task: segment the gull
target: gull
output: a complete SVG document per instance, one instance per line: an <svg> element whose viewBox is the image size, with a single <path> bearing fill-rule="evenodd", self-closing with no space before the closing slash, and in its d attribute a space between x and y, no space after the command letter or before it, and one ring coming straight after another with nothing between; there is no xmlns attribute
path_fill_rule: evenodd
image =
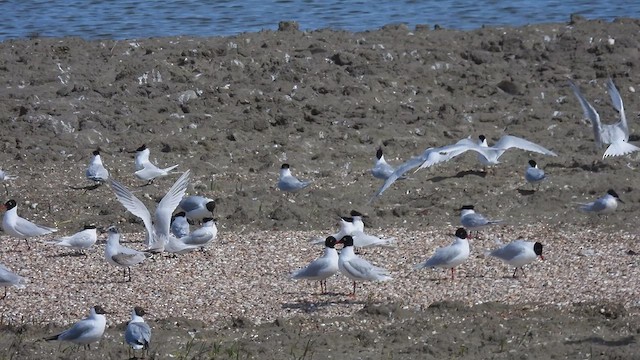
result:
<svg viewBox="0 0 640 360"><path fill-rule="evenodd" d="M525 275L523 266L532 262L539 256L541 260L545 260L542 254L543 245L539 242L530 242L519 239L492 251L487 254L494 257L495 257L514 267L513 277L517 277L517 270L521 269L522 274Z"/></svg>
<svg viewBox="0 0 640 360"><path fill-rule="evenodd" d="M190 230L190 226L187 220L185 211L180 211L174 215L172 220L170 229L172 234L178 238L180 238L189 235Z"/></svg>
<svg viewBox="0 0 640 360"><path fill-rule="evenodd" d="M58 239L51 241L47 241L46 243L70 248L78 250L84 250L89 248L95 244L97 240L97 233L96 226L91 224L92 225L85 225L83 230L74 234L70 236L62 237Z"/></svg>
<svg viewBox="0 0 640 360"><path fill-rule="evenodd" d="M528 166L525 172L525 180L532 185L537 184L538 190L541 182L548 178L547 177L544 171L538 167L537 163L533 160L528 160Z"/></svg>
<svg viewBox="0 0 640 360"><path fill-rule="evenodd" d="M354 244L353 238L348 235L337 241L343 244L344 246L339 255L338 264L340 272L353 281L353 291L351 296L355 296L356 288L356 281L387 281L392 279L388 270L373 265L366 260L356 255L353 248Z"/></svg>
<svg viewBox="0 0 640 360"><path fill-rule="evenodd" d="M4 265L0 264L0 286L5 287L5 293L2 299L5 299L7 295L7 287L12 286L17 287L15 288L21 289L25 288L27 280L24 278L12 272L7 268Z"/></svg>
<svg viewBox="0 0 640 360"><path fill-rule="evenodd" d="M115 180L111 180L111 186L114 191L117 198L124 207L134 215L138 217L143 221L146 231L146 244L148 249L161 252L170 234L171 215L174 211L185 194L189 180L190 170L187 170L172 186L157 206L153 219L147 207L123 185Z"/></svg>
<svg viewBox="0 0 640 360"><path fill-rule="evenodd" d="M320 283L320 288L321 294L327 294L327 289L326 280L339 271L338 259L339 257L335 247L337 240L332 236L330 236L325 239L325 245L324 254L310 263L304 268L294 271L289 277L293 279L299 279L318 280Z"/></svg>
<svg viewBox="0 0 640 360"><path fill-rule="evenodd" d="M193 195L191 196L186 196L179 202L178 209L186 213L186 218L193 221L199 221L204 218L208 218L212 217L216 205L214 200L206 197Z"/></svg>
<svg viewBox="0 0 640 360"><path fill-rule="evenodd" d="M144 321L143 317L146 313L142 307L135 306L131 314L131 319L127 325L124 335L126 342L130 345L134 352L134 356L136 350L143 350L143 356L145 351L148 353L151 336L151 330L149 325Z"/></svg>
<svg viewBox="0 0 640 360"><path fill-rule="evenodd" d="M289 192L296 192L309 186L313 182L309 181L301 181L292 175L290 169L290 165L285 163L286 164L282 164L280 171L279 179L277 183L277 187L282 191Z"/></svg>
<svg viewBox="0 0 640 360"><path fill-rule="evenodd" d="M151 184L155 178L166 176L170 175L172 170L176 168L178 165L171 166L166 168L159 168L149 160L150 151L144 144L136 150L135 166L135 170L134 174L138 179L144 180L148 182L147 184Z"/></svg>
<svg viewBox="0 0 640 360"><path fill-rule="evenodd" d="M376 161L373 168L370 170L372 175L376 178L386 180L395 170L391 165L387 163L384 157L382 148L380 146L376 152Z"/></svg>
<svg viewBox="0 0 640 360"><path fill-rule="evenodd" d="M463 228L458 228L455 234L455 240L451 245L437 249L432 257L428 259L424 262L415 266L414 269L431 268L437 267L444 268L451 268L451 279L454 281L455 267L463 263L469 256L470 252L469 243L467 239L467 231Z"/></svg>
<svg viewBox="0 0 640 360"><path fill-rule="evenodd" d="M607 82L607 86L610 98L614 107L620 114L620 120L614 124L602 124L600 117L596 110L586 99L582 94L578 86L573 82L569 80L569 84L578 100L583 110L584 116L589 119L592 125L595 140L597 148L601 149L604 144L610 144L603 155L603 159L610 156L622 156L640 150L637 146L628 143L629 137L629 130L622 100L618 91L610 77Z"/></svg>
<svg viewBox="0 0 640 360"><path fill-rule="evenodd" d="M120 234L118 230L115 226L112 226L107 229L108 233L107 245L105 249L105 259L112 265L124 268L124 280L129 282L131 281L131 272L130 267L143 262L146 258L145 253L120 245L119 241L120 239ZM127 269L129 275L127 280Z"/></svg>
<svg viewBox="0 0 640 360"><path fill-rule="evenodd" d="M85 172L86 178L98 184L96 185L101 185L109 179L109 174L102 162L99 149L92 152L92 157L89 163L89 165Z"/></svg>
<svg viewBox="0 0 640 360"><path fill-rule="evenodd" d="M579 204L579 210L584 212L591 213L599 215L607 215L613 213L617 209L618 205L618 201L624 203L619 197L617 193L613 189L609 189L605 195L592 202Z"/></svg>
<svg viewBox="0 0 640 360"><path fill-rule="evenodd" d="M91 343L100 341L104 332L106 324L105 310L101 306L97 305L92 308L89 316L76 323L70 328L57 335L45 338L46 341L58 340L63 341L68 341L80 345L85 345L86 348L90 349L90 345Z"/></svg>
<svg viewBox="0 0 640 360"><path fill-rule="evenodd" d="M203 221L202 227L192 232L188 235L180 238L180 241L187 245L197 246L203 248L208 244L216 239L217 235L217 227L213 218L204 218Z"/></svg>
<svg viewBox="0 0 640 360"><path fill-rule="evenodd" d="M13 237L24 239L29 249L30 247L27 238L45 235L59 231L55 228L48 227L35 224L17 215L17 204L15 200L8 200L3 206L6 210L2 222L2 228L4 232Z"/></svg>
<svg viewBox="0 0 640 360"><path fill-rule="evenodd" d="M480 214L475 212L473 205L465 205L460 208L461 213L460 220L462 226L470 230L474 230L477 233L479 229L492 225L499 224L503 222L503 220L487 220L484 216Z"/></svg>
<svg viewBox="0 0 640 360"><path fill-rule="evenodd" d="M9 181L14 180L18 178L18 176L11 175L0 169L0 182L2 182L7 196L9 195L7 186L6 181Z"/></svg>

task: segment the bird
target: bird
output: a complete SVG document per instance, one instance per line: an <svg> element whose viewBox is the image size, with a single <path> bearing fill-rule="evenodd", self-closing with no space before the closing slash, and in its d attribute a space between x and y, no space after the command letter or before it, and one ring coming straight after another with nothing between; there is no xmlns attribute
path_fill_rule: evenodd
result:
<svg viewBox="0 0 640 360"><path fill-rule="evenodd" d="M120 231L114 226L110 226L107 230L108 234L107 245L105 249L105 258L107 262L115 266L122 267L124 268L124 282L131 282L131 271L130 267L143 262L146 257L145 253L120 245ZM128 271L128 281L127 278L127 269Z"/></svg>
<svg viewBox="0 0 640 360"><path fill-rule="evenodd" d="M213 217L213 212L216 206L215 200L202 196L192 195L183 197L178 206L178 210L184 211L188 220L199 221L205 218Z"/></svg>
<svg viewBox="0 0 640 360"><path fill-rule="evenodd" d="M478 161L485 166L495 165L499 163L499 159L508 149L515 148L527 151L534 152L550 156L558 156L554 152L530 141L522 138L510 135L503 135L493 146L489 146L485 135L480 135L478 143L476 144L469 138L461 140L463 145L470 146L478 146L484 148L493 149L497 151L486 153L478 153Z"/></svg>
<svg viewBox="0 0 640 360"><path fill-rule="evenodd" d="M51 341L55 340L71 342L75 344L82 345L89 349L91 343L100 341L104 332L106 324L106 311L101 306L97 305L91 308L90 315L76 323L70 328L56 335L45 338L46 341Z"/></svg>
<svg viewBox="0 0 640 360"><path fill-rule="evenodd" d="M532 262L539 256L541 260L545 260L542 254L543 245L539 242L531 242L520 239L514 241L499 248L489 252L490 256L495 257L516 268L513 273L514 279L517 275L517 270L520 269L524 276L523 266Z"/></svg>
<svg viewBox="0 0 640 360"><path fill-rule="evenodd" d="M484 216L480 214L475 212L473 205L464 205L459 209L461 212L460 221L462 226L470 230L471 231L475 229L476 233L481 229L487 226L499 224L503 222L503 220L487 220Z"/></svg>
<svg viewBox="0 0 640 360"><path fill-rule="evenodd" d="M617 193L613 189L609 189L605 195L599 198L592 202L579 204L579 210L584 212L589 213L600 215L607 215L612 213L616 210L618 206L618 202L625 203L619 197Z"/></svg>
<svg viewBox="0 0 640 360"><path fill-rule="evenodd" d="M599 114L591 104L586 99L582 94L579 88L573 81L569 80L569 84L572 89L582 108L585 117L590 120L594 135L595 142L598 149L602 148L604 144L609 144L602 158L613 156L623 156L634 152L640 150L640 148L632 144L628 143L629 137L629 130L622 100L620 95L616 87L611 78L607 79L607 88L613 105L620 115L620 119L617 123L611 124L602 124Z"/></svg>
<svg viewBox="0 0 640 360"><path fill-rule="evenodd" d="M180 211L174 215L171 224L170 229L172 234L178 238L180 238L189 235L190 229L190 225L187 220L185 211Z"/></svg>
<svg viewBox="0 0 640 360"><path fill-rule="evenodd" d="M188 235L180 238L180 241L187 245L191 245L198 246L202 248L216 239L218 230L214 218L205 218L201 227L195 230Z"/></svg>
<svg viewBox="0 0 640 360"><path fill-rule="evenodd" d="M6 182L9 181L14 180L18 178L18 177L19 176L11 175L0 169L0 182L2 182L5 189L5 192L8 197L9 194L7 184Z"/></svg>
<svg viewBox="0 0 640 360"><path fill-rule="evenodd" d="M137 306L132 310L131 319L128 323L124 333L125 341L130 345L134 352L134 356L136 350L143 350L143 356L145 351L148 353L151 336L151 327L144 321L143 316L147 314L142 307Z"/></svg>
<svg viewBox="0 0 640 360"><path fill-rule="evenodd" d="M21 289L25 288L27 280L24 278L12 272L6 267L0 263L0 286L5 287L5 293L2 299L5 299L7 295L7 287L12 286L17 287L15 288Z"/></svg>
<svg viewBox="0 0 640 360"><path fill-rule="evenodd" d="M139 179L147 181L147 184L151 184L155 178L162 177L170 175L172 170L178 167L178 165L171 166L166 168L159 168L149 160L150 150L144 144L136 150L135 166L135 170L134 175Z"/></svg>
<svg viewBox="0 0 640 360"><path fill-rule="evenodd" d="M94 182L98 185L105 183L109 178L109 173L105 167L102 162L99 149L92 152L92 157L89 163L89 165L85 172L86 178Z"/></svg>
<svg viewBox="0 0 640 360"><path fill-rule="evenodd" d="M544 171L538 167L537 163L533 160L528 160L528 166L525 172L525 179L528 183L532 185L532 187L537 184L537 189L539 189L541 182L548 178L547 177Z"/></svg>
<svg viewBox="0 0 640 360"><path fill-rule="evenodd" d="M339 271L338 258L338 254L335 248L337 241L333 236L330 236L325 239L325 247L323 255L310 263L305 267L294 271L290 276L291 279L301 279L316 280L320 282L320 290L321 294L327 294L327 289L326 280L335 274Z"/></svg>
<svg viewBox="0 0 640 360"><path fill-rule="evenodd" d="M24 239L27 246L30 250L30 246L27 239L31 237L46 235L58 231L56 228L48 227L35 224L17 215L17 204L15 200L11 199L1 206L6 209L2 222L2 227L5 233L13 237Z"/></svg>
<svg viewBox="0 0 640 360"><path fill-rule="evenodd" d="M277 187L282 191L289 192L296 192L309 186L313 182L309 181L302 181L298 179L292 175L290 169L290 165L286 163L281 165L279 179L277 183Z"/></svg>
<svg viewBox="0 0 640 360"><path fill-rule="evenodd" d="M97 239L97 228L94 224L84 225L84 229L70 236L62 237L52 241L47 241L46 243L70 248L78 250L83 250L88 249L96 243Z"/></svg>
<svg viewBox="0 0 640 360"><path fill-rule="evenodd" d="M341 217L339 221L339 231L331 236L337 239L340 239L345 236L348 235L352 236L355 248L364 248L376 246L388 247L395 246L396 242L396 237L386 238L381 238L374 235L366 234L364 231L364 223L362 219L365 215L353 209L350 213L350 217ZM324 243L324 240L316 238L311 239L311 243L316 244Z"/></svg>
<svg viewBox="0 0 640 360"><path fill-rule="evenodd" d="M354 243L353 239L349 234L340 239L337 243L342 243L343 247L339 255L338 264L340 272L353 281L353 291L350 295L355 297L356 289L356 281L387 281L392 280L392 278L389 271L383 268L372 265L371 263L355 254L353 249Z"/></svg>
<svg viewBox="0 0 640 360"><path fill-rule="evenodd" d="M393 167L385 160L382 148L380 146L376 152L376 161L372 169L370 170L372 175L376 178L380 179L385 180L395 171L394 167Z"/></svg>
<svg viewBox="0 0 640 360"><path fill-rule="evenodd" d="M174 211L184 196L189 182L190 170L186 170L172 186L157 206L153 218L145 205L128 189L123 185L115 180L111 180L111 186L114 191L117 198L124 207L134 215L138 217L143 221L146 231L146 241L147 249L161 252L170 234L171 215Z"/></svg>
<svg viewBox="0 0 640 360"><path fill-rule="evenodd" d="M451 279L455 280L455 267L466 261L470 254L469 242L467 238L467 231L463 228L457 228L455 235L455 240L448 246L436 249L435 254L424 262L419 264L414 267L416 269L440 267L441 268L451 268Z"/></svg>

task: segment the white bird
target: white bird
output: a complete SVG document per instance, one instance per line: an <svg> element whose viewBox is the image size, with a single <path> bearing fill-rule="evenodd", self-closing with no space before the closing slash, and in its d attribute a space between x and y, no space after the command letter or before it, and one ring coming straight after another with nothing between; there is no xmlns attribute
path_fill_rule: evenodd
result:
<svg viewBox="0 0 640 360"><path fill-rule="evenodd" d="M89 163L89 165L85 172L86 178L99 184L106 182L109 178L109 174L107 170L104 166L102 162L99 149L92 152L92 157Z"/></svg>
<svg viewBox="0 0 640 360"><path fill-rule="evenodd" d="M383 179L381 180L386 180L395 170L384 158L382 147L378 147L376 154L376 161L373 168L370 170L372 175L376 178Z"/></svg>
<svg viewBox="0 0 640 360"><path fill-rule="evenodd" d="M326 295L327 289L326 280L339 271L338 258L338 254L335 248L337 242L336 238L330 236L325 239L325 245L324 254L310 263L304 268L294 271L289 277L293 279L301 279L316 280L320 282L321 293Z"/></svg>
<svg viewBox="0 0 640 360"><path fill-rule="evenodd" d="M136 150L135 166L135 170L134 175L139 179L147 181L149 185L155 178L156 178L170 175L172 170L179 166L177 165L172 166L165 168L159 168L149 160L150 151L144 144Z"/></svg>
<svg viewBox="0 0 640 360"><path fill-rule="evenodd" d="M62 237L58 239L51 241L47 241L46 243L70 248L78 250L83 250L88 249L96 243L97 239L97 231L95 225L85 225L83 230L74 234L70 236Z"/></svg>
<svg viewBox="0 0 640 360"><path fill-rule="evenodd" d="M538 167L537 163L533 160L528 160L528 166L525 172L525 180L533 186L533 185L537 184L538 190L541 182L547 179L547 177L544 171Z"/></svg>
<svg viewBox="0 0 640 360"><path fill-rule="evenodd" d="M112 226L107 229L108 233L107 245L105 249L105 259L112 265L124 268L124 280L131 282L131 271L130 267L143 262L146 258L145 253L120 245L120 234L118 230L115 226ZM128 271L128 281L127 278L127 269Z"/></svg>
<svg viewBox="0 0 640 360"><path fill-rule="evenodd" d="M58 231L56 228L47 227L35 224L17 215L17 204L15 200L9 200L1 207L5 207L6 211L3 217L2 226L4 232L13 237L24 239L29 249L30 247L27 239L31 237L46 235Z"/></svg>
<svg viewBox="0 0 640 360"><path fill-rule="evenodd" d="M353 291L351 295L355 297L356 287L356 281L387 281L392 279L388 270L373 265L366 260L356 255L353 248L354 244L353 238L348 235L337 241L343 244L344 246L339 255L338 263L340 272L353 281Z"/></svg>
<svg viewBox="0 0 640 360"><path fill-rule="evenodd" d="M513 275L514 279L517 275L517 270L521 269L523 276L524 274L523 266L532 262L539 256L541 260L545 260L542 254L543 245L539 242L530 242L519 239L490 252L489 255L497 258L514 267L515 267Z"/></svg>
<svg viewBox="0 0 640 360"><path fill-rule="evenodd" d="M479 141L476 145L471 139L464 139L462 143L467 146L478 146L484 148L493 149L498 151L487 153L478 153L478 159L484 166L495 165L499 163L499 159L508 149L515 148L527 151L539 153L544 155L557 156L554 152L530 141L522 138L510 135L504 135L492 146L488 146L487 138L483 135L479 135Z"/></svg>
<svg viewBox="0 0 640 360"><path fill-rule="evenodd" d="M499 224L503 222L503 220L487 220L484 216L480 214L475 212L473 205L465 205L460 208L461 213L460 220L462 226L472 231L478 231L483 228L487 226Z"/></svg>
<svg viewBox="0 0 640 360"><path fill-rule="evenodd" d="M180 238L179 240L187 245L198 246L202 248L212 242L216 239L218 230L214 218L205 218L201 227L192 232L188 235Z"/></svg>
<svg viewBox="0 0 640 360"><path fill-rule="evenodd" d="M172 234L178 238L180 238L189 235L190 230L190 226L187 220L185 211L180 211L174 215L172 220L170 229Z"/></svg>
<svg viewBox="0 0 640 360"><path fill-rule="evenodd" d="M388 247L395 246L396 242L396 237L385 238L381 238L377 236L368 234L364 232L364 223L362 219L364 215L353 209L350 213L350 217L341 217L339 223L340 230L331 236L337 239L340 239L348 235L352 236L354 243L354 247L359 248L364 248L377 246ZM316 244L324 243L324 240L317 238L311 239L311 243Z"/></svg>
<svg viewBox="0 0 640 360"><path fill-rule="evenodd" d="M7 287L12 286L17 287L15 288L21 289L25 288L27 280L24 278L12 272L7 268L4 265L0 264L0 286L5 287L5 293L2 299L6 298L7 294Z"/></svg>
<svg viewBox="0 0 640 360"><path fill-rule="evenodd" d="M146 244L149 250L161 252L170 234L171 215L174 211L184 196L189 182L190 170L187 170L172 186L157 206L153 219L147 207L124 186L115 180L111 180L111 185L117 198L126 209L134 215L140 218L143 222L147 233Z"/></svg>
<svg viewBox="0 0 640 360"><path fill-rule="evenodd" d="M622 100L619 93L610 77L607 82L608 91L613 105L620 115L620 120L614 124L602 124L599 114L581 93L579 87L571 81L568 82L583 109L584 117L589 119L592 125L595 140L597 148L601 149L604 144L610 144L603 155L603 159L610 156L622 156L640 150L640 147L628 143L629 137L629 130Z"/></svg>
<svg viewBox="0 0 640 360"><path fill-rule="evenodd" d="M148 352L151 336L151 327L144 321L143 317L146 313L142 307L135 306L131 314L131 319L127 325L124 335L126 341L134 351L134 356L136 350L142 350Z"/></svg>
<svg viewBox="0 0 640 360"><path fill-rule="evenodd" d="M205 218L213 217L213 212L215 209L215 200L206 197L200 196L185 196L180 202L178 206L178 210L186 212L186 218L193 221L199 221Z"/></svg>
<svg viewBox="0 0 640 360"><path fill-rule="evenodd" d="M602 197L592 202L579 204L579 210L584 212L591 213L599 215L607 215L612 213L616 210L618 206L618 202L625 203L619 197L617 193L613 189L609 189L606 194Z"/></svg>
<svg viewBox="0 0 640 360"><path fill-rule="evenodd" d="M9 195L8 190L7 183L5 182L9 181L14 180L18 178L18 176L11 175L0 169L0 182L2 182L6 192L7 196Z"/></svg>
<svg viewBox="0 0 640 360"><path fill-rule="evenodd" d="M437 249L432 257L428 259L424 262L415 266L415 269L430 268L438 267L443 268L451 268L451 277L454 281L455 267L466 261L470 254L469 243L467 237L467 231L463 228L458 228L455 235L455 240L451 245Z"/></svg>
<svg viewBox="0 0 640 360"><path fill-rule="evenodd" d="M292 175L290 169L290 165L285 163L286 164L282 164L280 171L279 179L277 183L277 187L282 191L289 192L295 192L305 188L309 186L313 182L309 181L302 181L298 179Z"/></svg>
<svg viewBox="0 0 640 360"><path fill-rule="evenodd" d="M57 335L45 338L46 341L58 340L63 341L68 341L80 345L84 345L89 349L91 343L100 341L103 335L106 325L105 310L100 306L97 305L92 308L89 316L76 323L70 328Z"/></svg>

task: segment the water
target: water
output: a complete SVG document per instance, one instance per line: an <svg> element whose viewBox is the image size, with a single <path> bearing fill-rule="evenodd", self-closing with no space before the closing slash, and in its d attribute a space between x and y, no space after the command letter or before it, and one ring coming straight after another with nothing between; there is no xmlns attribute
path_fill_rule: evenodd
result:
<svg viewBox="0 0 640 360"><path fill-rule="evenodd" d="M212 1L176 0L168 2L135 0L126 1L110 0L37 0L31 1L13 0L0 2L0 13L4 14L0 27L0 40L38 36L54 37L75 36L90 39L124 39L183 35L194 36L216 36L259 31L265 29L275 30L280 20L297 20L302 30L329 28L353 31L375 30L386 24L403 22L412 27L418 24L439 25L446 28L465 29L479 28L483 25L511 25L516 26L535 23L566 22L573 12L589 18L611 20L617 17L640 17L640 1L598 0L535 1L531 0L442 0L438 1L398 0L351 1L347 0L254 0L236 1L226 0Z"/></svg>

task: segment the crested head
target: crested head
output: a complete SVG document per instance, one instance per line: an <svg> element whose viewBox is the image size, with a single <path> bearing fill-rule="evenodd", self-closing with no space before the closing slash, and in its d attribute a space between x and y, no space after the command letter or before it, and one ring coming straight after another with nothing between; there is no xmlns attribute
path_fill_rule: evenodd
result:
<svg viewBox="0 0 640 360"><path fill-rule="evenodd" d="M186 212L182 211L181 211L177 213L173 216L176 217L186 217Z"/></svg>
<svg viewBox="0 0 640 360"><path fill-rule="evenodd" d="M543 245L539 242L535 242L533 246L534 253L538 256L540 256L544 261L543 255L542 257L542 253Z"/></svg>
<svg viewBox="0 0 640 360"><path fill-rule="evenodd" d="M284 163L281 165L281 169L289 169L290 167L291 166L287 163Z"/></svg>
<svg viewBox="0 0 640 360"><path fill-rule="evenodd" d="M5 202L4 206L6 210L8 210L12 209L17 206L17 204L15 200L11 199L6 202Z"/></svg>
<svg viewBox="0 0 640 360"><path fill-rule="evenodd" d="M94 156L98 156L100 155L100 151L97 149L93 151L92 154Z"/></svg>
<svg viewBox="0 0 640 360"><path fill-rule="evenodd" d="M612 189L610 189L607 191L607 195L608 194L614 197L619 199L619 197L617 193Z"/></svg>
<svg viewBox="0 0 640 360"><path fill-rule="evenodd" d="M342 220L346 222L351 222L351 223L353 222L353 218L351 217L341 217Z"/></svg>
<svg viewBox="0 0 640 360"><path fill-rule="evenodd" d="M145 315L146 314L145 310L141 307L139 306L135 306L134 309L134 311L136 315L141 317Z"/></svg>
<svg viewBox="0 0 640 360"><path fill-rule="evenodd" d="M486 140L486 136L484 135L479 135L479 139L482 143L483 142Z"/></svg>
<svg viewBox="0 0 640 360"><path fill-rule="evenodd" d="M529 160L528 163L530 166L535 168L536 166L537 168L537 163L533 160Z"/></svg>
<svg viewBox="0 0 640 360"><path fill-rule="evenodd" d="M458 210L474 210L474 205L464 205Z"/></svg>
<svg viewBox="0 0 640 360"><path fill-rule="evenodd" d="M85 225L84 226L84 230L91 229L97 229L97 226L94 224L87 224Z"/></svg>
<svg viewBox="0 0 640 360"><path fill-rule="evenodd" d="M143 151L147 149L147 148L146 144L142 144L139 148L136 149L137 152Z"/></svg>
<svg viewBox="0 0 640 360"><path fill-rule="evenodd" d="M357 216L361 217L365 216L361 213L355 210L351 210L350 215L350 216L354 217Z"/></svg>
<svg viewBox="0 0 640 360"><path fill-rule="evenodd" d="M202 222L205 223L212 222L210 221L215 221L215 219L210 217L205 217L207 218L203 218Z"/></svg>
<svg viewBox="0 0 640 360"><path fill-rule="evenodd" d="M102 314L102 315L106 314L106 312L103 307L99 305L95 305L93 308L96 314Z"/></svg>
<svg viewBox="0 0 640 360"><path fill-rule="evenodd" d="M455 236L458 238L462 239L466 239L467 237L467 231L463 228L461 227L456 230Z"/></svg>
<svg viewBox="0 0 640 360"><path fill-rule="evenodd" d="M383 155L383 151L381 147L379 147L376 152L376 157L377 159L381 159Z"/></svg>
<svg viewBox="0 0 640 360"><path fill-rule="evenodd" d="M343 239L340 239L339 243L342 243L344 247L346 247L353 246L354 242L352 236L348 235L345 236L341 238Z"/></svg>
<svg viewBox="0 0 640 360"><path fill-rule="evenodd" d="M208 211L213 212L215 209L215 201L211 200L213 201L210 201L206 203L206 207Z"/></svg>
<svg viewBox="0 0 640 360"><path fill-rule="evenodd" d="M335 237L331 236L330 236L325 239L325 247L332 248L334 248L338 241L337 241Z"/></svg>

